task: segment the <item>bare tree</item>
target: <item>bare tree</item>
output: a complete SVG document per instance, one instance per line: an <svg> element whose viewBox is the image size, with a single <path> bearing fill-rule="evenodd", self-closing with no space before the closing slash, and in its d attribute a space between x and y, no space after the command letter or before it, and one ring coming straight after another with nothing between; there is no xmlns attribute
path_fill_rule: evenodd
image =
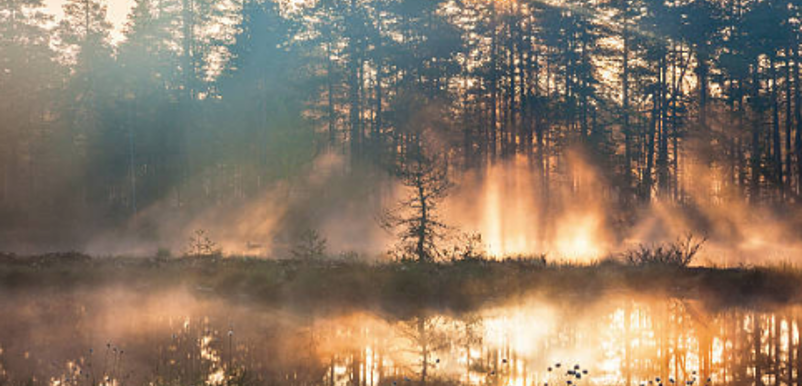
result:
<svg viewBox="0 0 802 386"><path fill-rule="evenodd" d="M439 205L446 196L453 185L448 178L444 160L439 157L429 157L421 150L416 150L394 169L395 174L407 189L409 194L394 207L383 214L382 223L384 228L396 233L400 240L397 250L403 259L414 259L420 262L433 260L440 255L436 244L444 238L449 227L438 219L437 213Z"/></svg>

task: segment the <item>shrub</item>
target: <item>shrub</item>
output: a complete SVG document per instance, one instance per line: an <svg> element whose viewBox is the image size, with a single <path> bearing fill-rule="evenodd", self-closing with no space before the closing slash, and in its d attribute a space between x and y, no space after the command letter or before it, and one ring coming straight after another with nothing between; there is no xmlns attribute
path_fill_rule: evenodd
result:
<svg viewBox="0 0 802 386"><path fill-rule="evenodd" d="M162 259L167 259L172 257L172 253L170 249L168 248L163 247L159 247L156 253L156 257Z"/></svg>
<svg viewBox="0 0 802 386"><path fill-rule="evenodd" d="M292 256L297 259L306 260L311 260L320 259L325 257L327 240L320 236L318 232L312 229L309 229L303 232L294 246L291 251Z"/></svg>
<svg viewBox="0 0 802 386"><path fill-rule="evenodd" d="M688 234L685 238L679 238L673 242L648 246L642 244L636 249L628 251L624 253L624 259L629 265L638 266L662 266L685 267L689 266L703 245L707 240L707 238L695 239L692 234Z"/></svg>
<svg viewBox="0 0 802 386"><path fill-rule="evenodd" d="M487 256L486 254L484 242L480 233L463 233L458 239L452 250L443 252L443 255L448 256L452 260L485 260Z"/></svg>
<svg viewBox="0 0 802 386"><path fill-rule="evenodd" d="M198 229L193 233L188 242L186 255L194 257L208 257L221 254L221 250L217 246L217 245L208 235L206 231L202 229Z"/></svg>

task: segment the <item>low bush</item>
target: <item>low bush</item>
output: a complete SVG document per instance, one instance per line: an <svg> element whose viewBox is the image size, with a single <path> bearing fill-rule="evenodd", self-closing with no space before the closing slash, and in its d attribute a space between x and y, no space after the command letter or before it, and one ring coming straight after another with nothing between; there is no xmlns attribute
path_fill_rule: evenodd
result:
<svg viewBox="0 0 802 386"><path fill-rule="evenodd" d="M706 241L706 238L696 239L691 233L683 238L679 238L673 242L660 244L655 244L647 246L642 244L635 249L625 252L623 258L629 265L638 266L657 266L686 267L690 265Z"/></svg>

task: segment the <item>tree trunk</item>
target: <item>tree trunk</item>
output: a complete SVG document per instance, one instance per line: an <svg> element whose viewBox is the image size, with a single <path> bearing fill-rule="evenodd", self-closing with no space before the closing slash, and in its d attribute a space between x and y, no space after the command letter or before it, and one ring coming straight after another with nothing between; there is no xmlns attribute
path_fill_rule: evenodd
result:
<svg viewBox="0 0 802 386"><path fill-rule="evenodd" d="M772 104L772 148L773 172L774 186L778 189L779 199L782 199L784 191L783 165L782 156L781 137L779 117L779 95L777 81L776 60L772 57L770 60L771 77L772 84L771 88Z"/></svg>

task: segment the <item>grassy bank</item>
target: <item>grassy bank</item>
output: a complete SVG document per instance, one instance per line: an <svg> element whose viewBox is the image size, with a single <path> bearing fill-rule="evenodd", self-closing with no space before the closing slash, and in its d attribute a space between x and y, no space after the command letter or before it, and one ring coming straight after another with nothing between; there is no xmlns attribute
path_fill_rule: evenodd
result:
<svg viewBox="0 0 802 386"><path fill-rule="evenodd" d="M35 256L0 255L0 290L12 294L16 291L34 291L92 290L112 286L126 286L137 291L149 291L167 288L184 287L203 296L218 296L273 307L290 307L299 309L370 308L393 313L416 312L423 308L436 308L442 310L465 311L534 294L577 302L578 306L612 293L625 292L699 300L710 308L737 306L763 308L802 302L802 270L789 267L716 268L659 266L634 266L612 261L589 265L551 264L538 259L492 260L465 260L436 263L391 262L383 263L368 263L355 260L320 261L278 260L243 258L96 258L70 253Z"/></svg>

